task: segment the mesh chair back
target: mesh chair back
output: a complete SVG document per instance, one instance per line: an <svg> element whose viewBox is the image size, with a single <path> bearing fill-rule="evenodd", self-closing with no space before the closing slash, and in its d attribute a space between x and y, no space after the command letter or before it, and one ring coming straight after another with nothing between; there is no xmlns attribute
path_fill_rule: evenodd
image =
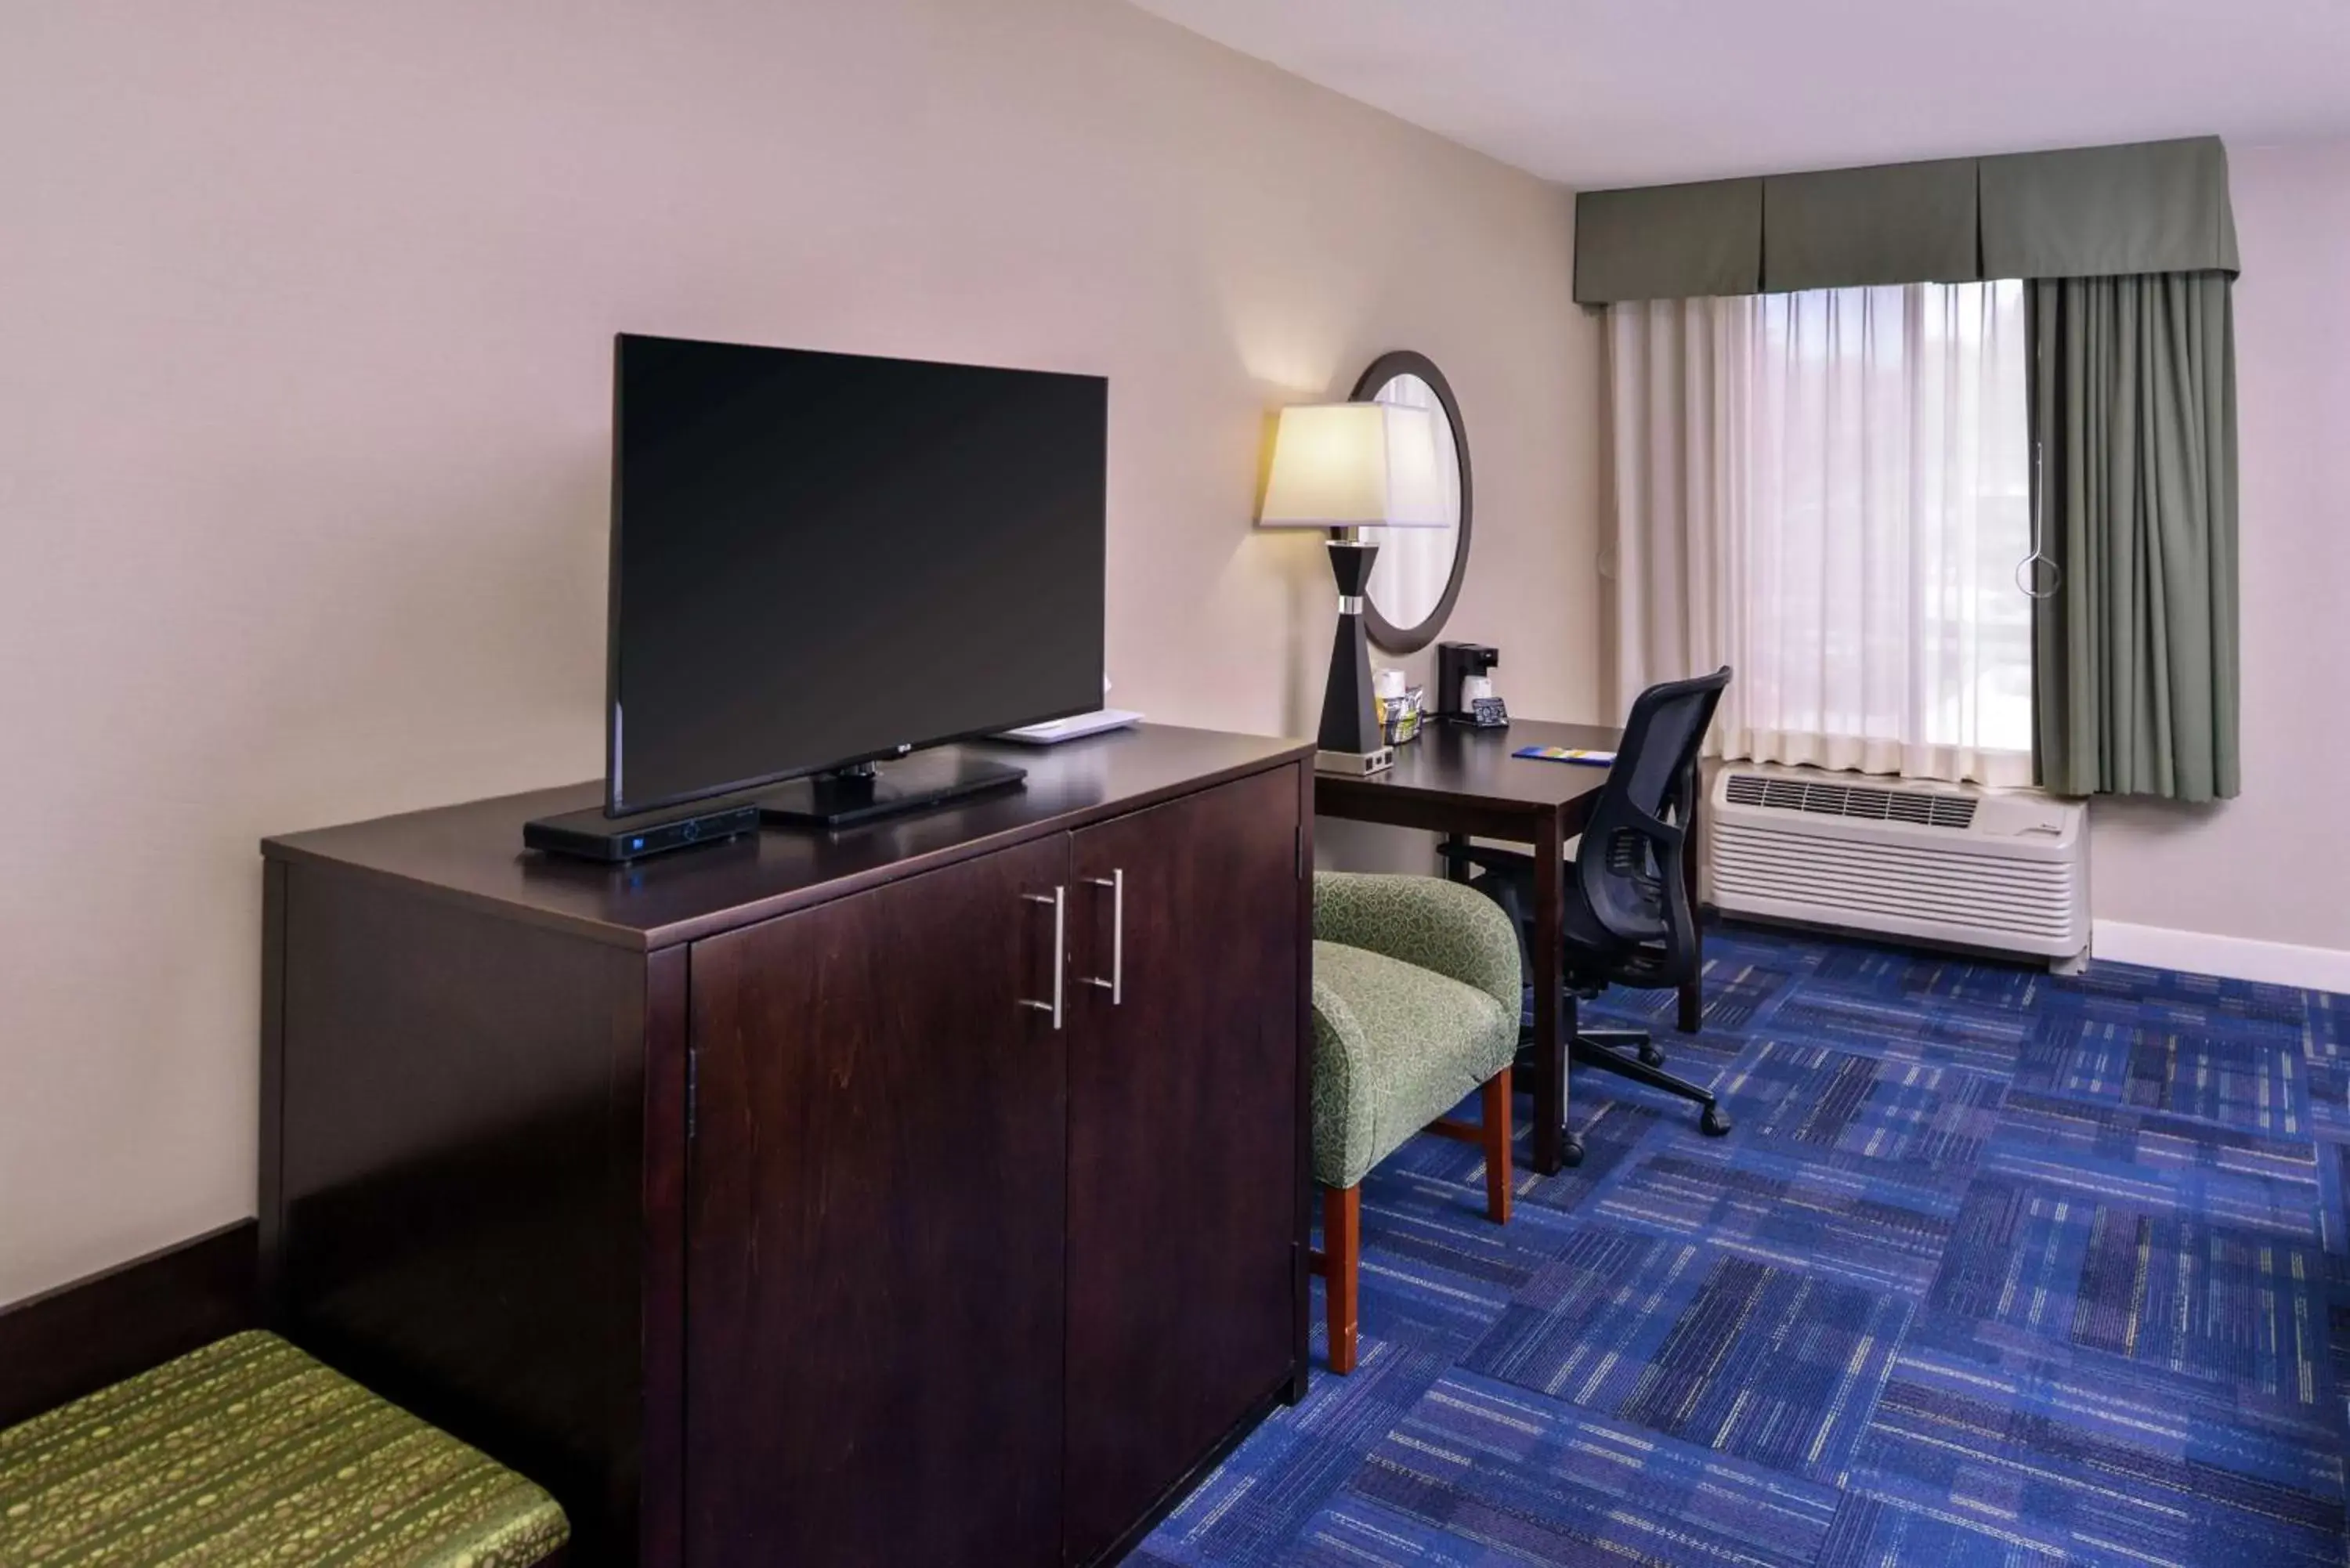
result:
<svg viewBox="0 0 2350 1568"><path fill-rule="evenodd" d="M1610 774L1599 794L1575 860L1580 888L1596 919L1617 940L1651 949L1640 965L1659 981L1681 978L1695 958L1696 923L1686 892L1687 827L1693 814L1700 748L1732 671L1727 666L1710 675L1651 686L1634 701Z"/></svg>

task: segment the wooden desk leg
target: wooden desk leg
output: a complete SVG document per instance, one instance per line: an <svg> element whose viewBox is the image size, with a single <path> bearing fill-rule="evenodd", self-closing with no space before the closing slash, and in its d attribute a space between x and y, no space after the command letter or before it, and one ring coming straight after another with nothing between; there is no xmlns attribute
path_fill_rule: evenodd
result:
<svg viewBox="0 0 2350 1568"><path fill-rule="evenodd" d="M1442 875L1451 880L1466 884L1471 878L1471 867L1464 862L1453 859L1448 856L1441 858ZM1453 834L1441 835L1440 843L1446 849L1465 848L1471 841L1467 836Z"/></svg>
<svg viewBox="0 0 2350 1568"><path fill-rule="evenodd" d="M1701 923L1697 926L1693 940L1693 971L1679 989L1679 1029L1692 1035L1700 1031L1703 1012L1703 936ZM1697 918L1700 898L1699 836L1699 801L1703 793L1701 774L1692 795L1684 860L1686 895L1693 919Z"/></svg>
<svg viewBox="0 0 2350 1568"><path fill-rule="evenodd" d="M1534 841L1536 903L1533 959L1534 1072L1531 1087L1534 1103L1533 1164L1538 1173L1551 1176L1565 1165L1579 1164L1583 1150L1565 1125L1568 1106L1567 1062L1561 1014L1564 871L1562 825L1555 814L1540 823Z"/></svg>

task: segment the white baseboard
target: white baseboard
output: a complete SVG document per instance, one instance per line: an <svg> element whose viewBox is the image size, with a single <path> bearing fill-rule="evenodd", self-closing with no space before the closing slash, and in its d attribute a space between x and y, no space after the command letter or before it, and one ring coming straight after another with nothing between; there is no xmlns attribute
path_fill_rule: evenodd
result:
<svg viewBox="0 0 2350 1568"><path fill-rule="evenodd" d="M2350 951L2235 938L2097 919L2092 924L2092 953L2095 958L2163 969L2350 994Z"/></svg>

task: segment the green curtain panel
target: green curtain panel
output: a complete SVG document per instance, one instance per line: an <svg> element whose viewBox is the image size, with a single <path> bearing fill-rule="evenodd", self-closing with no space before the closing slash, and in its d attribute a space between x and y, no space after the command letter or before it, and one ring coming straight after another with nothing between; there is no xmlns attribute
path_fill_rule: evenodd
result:
<svg viewBox="0 0 2350 1568"><path fill-rule="evenodd" d="M2036 753L2041 784L2061 794L2137 794L2204 802L2239 793L2237 447L2230 276L2211 272L2034 280L2028 300L2033 353L2033 421L2043 460L2043 549L2062 569L2061 586L2035 612Z"/></svg>

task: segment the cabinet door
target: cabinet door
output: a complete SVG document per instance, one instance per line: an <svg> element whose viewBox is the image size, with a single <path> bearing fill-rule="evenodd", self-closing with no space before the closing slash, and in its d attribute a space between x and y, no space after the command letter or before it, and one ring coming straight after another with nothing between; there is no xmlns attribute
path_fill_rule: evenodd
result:
<svg viewBox="0 0 2350 1568"><path fill-rule="evenodd" d="M1097 1558L1291 1373L1295 1346L1301 1167L1300 1081L1301 887L1296 862L1301 790L1295 768L1280 768L1075 834L1071 900L1076 983L1069 1062L1069 1324L1066 1557L1075 1563ZM1116 884L1123 872L1123 953L1114 948ZM1085 981L1114 978L1118 994Z"/></svg>
<svg viewBox="0 0 2350 1568"><path fill-rule="evenodd" d="M1051 1001L1055 975L1053 889L1066 881L1067 838L1061 835L695 944L690 982L696 1109L689 1179L687 1555L693 1564L1050 1564L1059 1552L1063 1383L1066 1033L1023 999Z"/></svg>

